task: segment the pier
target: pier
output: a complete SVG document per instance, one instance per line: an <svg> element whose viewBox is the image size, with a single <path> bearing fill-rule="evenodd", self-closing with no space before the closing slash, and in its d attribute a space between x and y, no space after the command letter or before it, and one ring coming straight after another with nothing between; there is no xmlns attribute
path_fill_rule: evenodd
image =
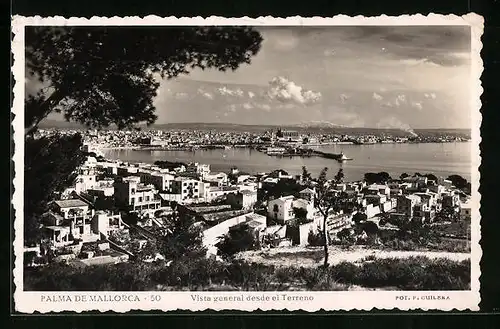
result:
<svg viewBox="0 0 500 329"><path fill-rule="evenodd" d="M343 153L338 154L336 153L323 152L318 150L311 150L313 154L323 157L323 158L332 159L340 162L341 161L345 161L352 160L351 158L347 158Z"/></svg>

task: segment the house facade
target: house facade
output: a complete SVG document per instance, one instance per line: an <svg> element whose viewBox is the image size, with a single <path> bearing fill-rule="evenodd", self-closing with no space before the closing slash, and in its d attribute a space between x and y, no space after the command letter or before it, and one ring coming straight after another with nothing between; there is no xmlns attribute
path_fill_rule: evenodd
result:
<svg viewBox="0 0 500 329"><path fill-rule="evenodd" d="M138 211L159 209L161 205L161 201L155 197L156 193L153 185L145 185L140 182L140 178L136 176L132 176L117 180L114 183L116 201L123 205L131 207L132 211Z"/></svg>
<svg viewBox="0 0 500 329"><path fill-rule="evenodd" d="M297 199L293 196L287 196L283 197L269 201L267 207L267 213L269 217L273 219L282 223L285 223L294 218L295 216L294 208L299 208L304 209L307 213L306 218L312 220L314 217L314 206L312 202L307 200L301 199Z"/></svg>

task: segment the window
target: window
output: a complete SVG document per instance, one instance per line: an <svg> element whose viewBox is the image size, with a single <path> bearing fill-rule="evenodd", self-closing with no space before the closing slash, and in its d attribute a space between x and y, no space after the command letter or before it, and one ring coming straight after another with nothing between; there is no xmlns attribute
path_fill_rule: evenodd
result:
<svg viewBox="0 0 500 329"><path fill-rule="evenodd" d="M142 199L144 198L140 197L138 199L139 204L141 201L142 203Z"/></svg>
<svg viewBox="0 0 500 329"><path fill-rule="evenodd" d="M131 194L135 194L135 190L136 192L135 188L132 188L131 190Z"/></svg>
<svg viewBox="0 0 500 329"><path fill-rule="evenodd" d="M146 201L149 201L150 199L150 197L148 196L146 196Z"/></svg>

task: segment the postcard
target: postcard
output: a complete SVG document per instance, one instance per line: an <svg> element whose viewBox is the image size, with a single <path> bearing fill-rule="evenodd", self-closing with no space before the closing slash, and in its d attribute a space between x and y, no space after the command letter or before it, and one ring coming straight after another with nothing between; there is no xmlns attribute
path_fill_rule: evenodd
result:
<svg viewBox="0 0 500 329"><path fill-rule="evenodd" d="M13 17L13 75L15 79L12 128L15 142L14 210L15 258L13 270L15 310L21 313L105 311L294 310L317 311L389 309L406 310L478 310L481 268L479 171L480 151L482 47L483 17L472 13L464 16L442 15L300 17L277 18L169 17Z"/></svg>

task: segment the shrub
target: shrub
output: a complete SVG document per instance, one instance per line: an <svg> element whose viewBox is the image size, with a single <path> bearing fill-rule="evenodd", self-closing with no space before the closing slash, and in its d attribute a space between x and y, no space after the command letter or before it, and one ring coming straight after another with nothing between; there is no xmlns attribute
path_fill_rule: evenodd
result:
<svg viewBox="0 0 500 329"><path fill-rule="evenodd" d="M24 290L49 291L136 291L155 290L160 286L168 290L221 290L235 290L262 291L304 288L311 290L344 290L350 285L357 285L370 288L385 287L395 287L406 290L470 290L470 260L457 262L446 259L429 259L425 257L412 257L405 259L374 259L357 266L347 261L327 268L320 266L314 268L280 267L237 261L229 263L218 262L212 259L193 259L186 257L173 262L170 266L162 266L150 263L123 263L115 265L93 266L78 268L56 263L40 268L24 268Z"/></svg>
<svg viewBox="0 0 500 329"><path fill-rule="evenodd" d="M324 242L322 233L318 232L319 233L315 233L311 231L310 230L308 237L308 244L311 246L323 246Z"/></svg>

